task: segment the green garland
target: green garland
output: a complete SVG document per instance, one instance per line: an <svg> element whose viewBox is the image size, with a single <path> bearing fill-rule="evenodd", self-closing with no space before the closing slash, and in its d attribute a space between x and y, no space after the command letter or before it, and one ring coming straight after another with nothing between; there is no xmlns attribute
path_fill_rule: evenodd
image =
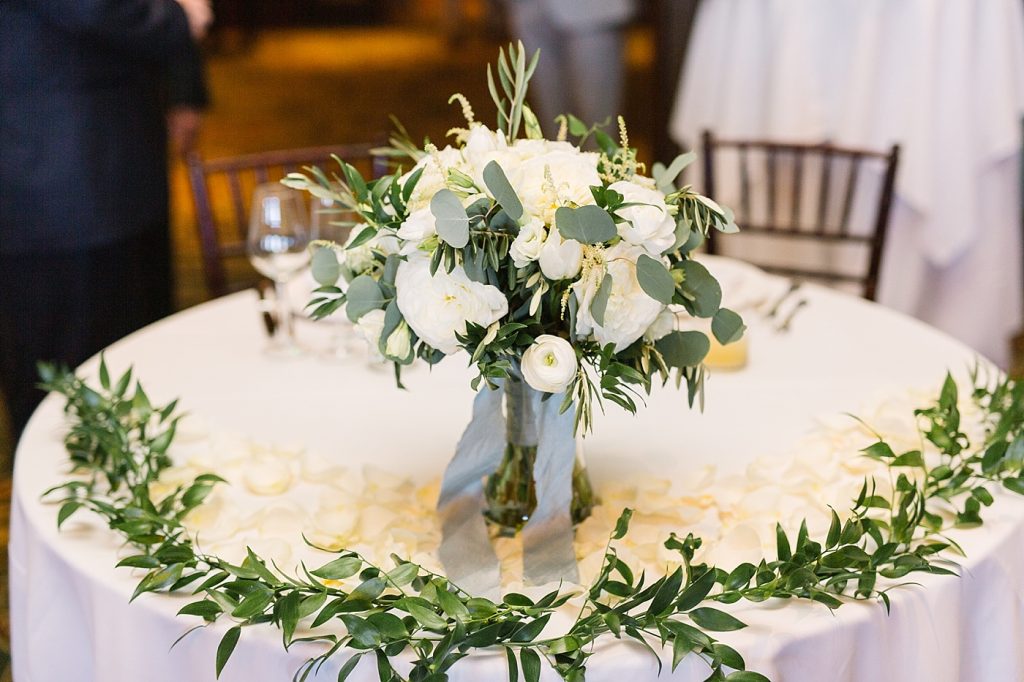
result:
<svg viewBox="0 0 1024 682"><path fill-rule="evenodd" d="M724 570L692 562L701 538L671 536L664 545L680 553L684 566L650 583L618 557L614 543L626 535L632 511L624 510L610 539L600 573L587 591L579 617L563 637L539 638L550 617L575 594L557 589L536 602L522 594L508 594L499 602L470 595L443 576L393 555L393 567L376 566L354 551L341 550L325 565L294 576L251 552L239 566L196 550L181 521L222 479L209 473L159 499L152 499L149 487L171 463L166 454L177 425L176 403L155 408L129 371L112 383L105 362L100 367L100 389L91 388L68 371L42 366L44 388L64 394L72 424L65 442L78 477L45 493L62 494L58 525L84 507L103 517L137 552L117 564L148 570L133 593L190 591L199 598L178 613L203 619L200 627L226 617L234 622L219 644L215 662L218 676L229 660L244 627L269 623L281 630L285 648L297 641L323 642L325 651L303 663L293 680L302 682L334 656L346 656L337 679L343 682L365 656L374 661L381 682L439 682L448 679L448 670L473 650L502 647L507 657L509 681L538 681L543 659L567 682L583 682L595 641L608 636L638 641L660 662L657 649L672 649L672 669L688 654L697 654L710 666L709 681L766 682L764 675L747 670L741 654L709 634L742 629L746 624L708 603L760 602L773 598L815 600L834 610L850 600L879 599L890 608L889 591L911 572L953 574L953 565L944 555L961 550L945 533L949 528L981 525L981 509L994 501L989 486L996 483L1024 495L1024 384L1001 379L990 384L973 375L973 399L986 413L985 443L971 444L960 426L957 385L948 375L937 402L916 412L922 436L941 453L939 465L928 466L920 450L897 453L881 438L863 452L886 465L895 481L891 495L878 495L872 480L866 480L845 522L834 512L826 537L812 540L805 523L794 538L777 529L777 557ZM413 667L405 678L396 671L392 658L411 654ZM336 582L357 577L359 585L349 591ZM341 636L323 626L339 622L345 627Z"/></svg>

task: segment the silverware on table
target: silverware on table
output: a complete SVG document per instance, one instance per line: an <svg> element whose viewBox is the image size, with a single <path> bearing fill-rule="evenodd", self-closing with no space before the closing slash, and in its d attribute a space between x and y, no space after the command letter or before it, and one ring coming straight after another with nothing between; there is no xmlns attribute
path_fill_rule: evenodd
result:
<svg viewBox="0 0 1024 682"><path fill-rule="evenodd" d="M801 298L794 306L782 322L777 328L777 331L782 332L786 332L790 330L790 326L797 313L808 304L808 300L805 298Z"/></svg>
<svg viewBox="0 0 1024 682"><path fill-rule="evenodd" d="M801 288L802 282L798 280L791 280L788 288L775 302L765 315L765 319L774 319L779 313L784 303L795 293Z"/></svg>

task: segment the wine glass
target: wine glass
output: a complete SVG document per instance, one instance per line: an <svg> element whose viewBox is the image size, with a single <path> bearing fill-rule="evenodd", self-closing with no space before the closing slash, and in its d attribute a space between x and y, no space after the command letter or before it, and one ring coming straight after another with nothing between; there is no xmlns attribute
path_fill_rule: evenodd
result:
<svg viewBox="0 0 1024 682"><path fill-rule="evenodd" d="M347 242L357 216L355 212L341 207L333 199L314 196L311 201L310 220L312 241L332 242L343 247ZM331 331L329 342L323 352L325 359L337 361L348 360L360 347L353 326L344 315L336 314L319 322Z"/></svg>
<svg viewBox="0 0 1024 682"><path fill-rule="evenodd" d="M271 340L271 350L293 354L299 351L295 339L292 312L286 284L308 266L310 258L308 248L310 240L310 217L303 197L299 192L275 183L257 185L254 190L247 246L249 259L256 270L274 282L278 310L276 328Z"/></svg>

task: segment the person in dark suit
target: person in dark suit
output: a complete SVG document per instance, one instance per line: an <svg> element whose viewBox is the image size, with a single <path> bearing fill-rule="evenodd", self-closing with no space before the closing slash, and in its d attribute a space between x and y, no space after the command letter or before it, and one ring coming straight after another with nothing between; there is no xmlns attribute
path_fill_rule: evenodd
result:
<svg viewBox="0 0 1024 682"><path fill-rule="evenodd" d="M196 39L204 34L212 18L207 0L4 0L0 8L0 246L0 387L7 398L15 434L20 432L42 394L35 388L37 359L60 361L73 367L118 338L171 312L171 294L167 173L168 129L179 146L190 144L206 94Z"/></svg>

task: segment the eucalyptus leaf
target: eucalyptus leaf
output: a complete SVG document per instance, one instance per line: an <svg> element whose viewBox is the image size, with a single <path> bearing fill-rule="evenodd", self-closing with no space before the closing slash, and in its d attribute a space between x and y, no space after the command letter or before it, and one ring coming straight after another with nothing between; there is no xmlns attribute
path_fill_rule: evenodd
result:
<svg viewBox="0 0 1024 682"><path fill-rule="evenodd" d="M341 267L334 249L329 247L316 247L313 252L311 262L312 275L318 284L322 286L334 286L341 277Z"/></svg>
<svg viewBox="0 0 1024 682"><path fill-rule="evenodd" d="M710 342L702 332L689 330L687 331L674 331L657 341L655 345L669 367L682 368L697 366L703 361L710 349Z"/></svg>
<svg viewBox="0 0 1024 682"><path fill-rule="evenodd" d="M360 275L351 282L346 292L346 314L351 322L356 322L367 312L383 308L385 301L380 285L371 277L367 275Z"/></svg>
<svg viewBox="0 0 1024 682"><path fill-rule="evenodd" d="M523 214L523 205L501 167L496 161L492 160L485 167L483 171L483 178L485 183L493 196L512 220L519 221Z"/></svg>
<svg viewBox="0 0 1024 682"><path fill-rule="evenodd" d="M643 253L638 259L636 266L637 277L641 288L648 296L661 303L666 305L671 304L675 289L675 283L669 271L663 263Z"/></svg>
<svg viewBox="0 0 1024 682"><path fill-rule="evenodd" d="M603 326L605 314L612 287L612 279L611 275L606 273L602 280L600 285L592 300L590 312L594 320L598 325Z"/></svg>
<svg viewBox="0 0 1024 682"><path fill-rule="evenodd" d="M733 343L739 340L743 335L746 327L742 319L738 314L731 310L726 308L720 308L714 315L712 319L712 331L715 337L721 344L725 345Z"/></svg>
<svg viewBox="0 0 1024 682"><path fill-rule="evenodd" d="M696 316L703 318L713 317L719 310L722 298L722 291L719 283L701 263L691 260L685 260L679 265L684 274L683 289L693 297L692 301L687 302Z"/></svg>
<svg viewBox="0 0 1024 682"><path fill-rule="evenodd" d="M455 248L460 249L466 246L469 241L469 217L458 196L449 189L441 189L431 199L430 208L435 220L437 234L441 240Z"/></svg>
<svg viewBox="0 0 1024 682"><path fill-rule="evenodd" d="M610 215L601 207L594 205L587 205L576 208L561 207L556 210L555 217L556 227L563 238L572 239L585 244L599 244L610 240L617 236L617 232L614 221Z"/></svg>

